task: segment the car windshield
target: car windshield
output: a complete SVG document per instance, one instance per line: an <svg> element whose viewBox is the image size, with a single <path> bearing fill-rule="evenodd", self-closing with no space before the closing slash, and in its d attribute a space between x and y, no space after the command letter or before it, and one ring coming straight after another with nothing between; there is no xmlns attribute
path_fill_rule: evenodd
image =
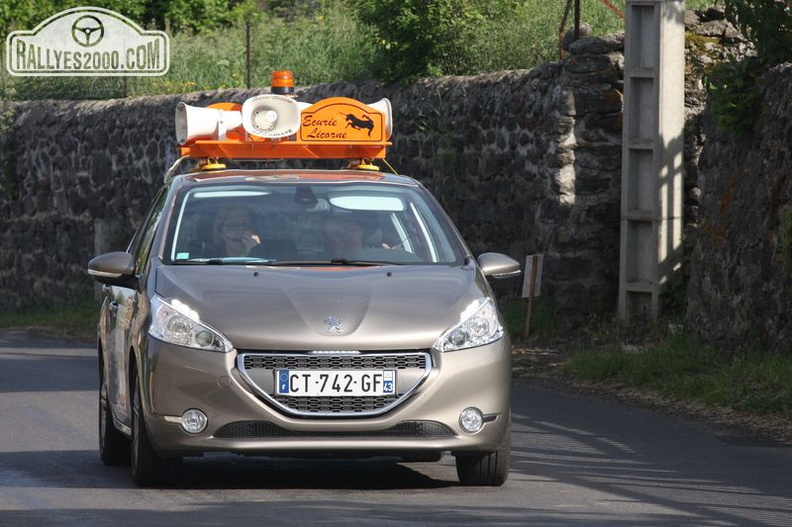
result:
<svg viewBox="0 0 792 527"><path fill-rule="evenodd" d="M423 189L406 185L360 182L300 182L282 183L262 182L251 178L243 183L204 183L183 189L177 200L164 253L166 263L179 264L231 265L235 264L290 265L349 265L353 266L425 264L459 264L468 252L455 230L434 201Z"/></svg>

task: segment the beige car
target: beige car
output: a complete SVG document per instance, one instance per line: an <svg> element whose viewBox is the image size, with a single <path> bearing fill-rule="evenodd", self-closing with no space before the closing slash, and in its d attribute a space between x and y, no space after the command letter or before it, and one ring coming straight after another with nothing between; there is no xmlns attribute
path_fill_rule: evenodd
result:
<svg viewBox="0 0 792 527"><path fill-rule="evenodd" d="M101 381L99 422L101 459L109 465L131 463L134 480L141 485L164 485L177 479L183 457L218 452L273 456L395 456L407 461L437 461L448 451L455 457L460 482L470 485L501 485L508 477L510 452L510 343L486 279L519 274L518 263L503 255L488 252L474 259L442 209L423 186L408 177L364 171L225 170L179 175L165 182L126 251L103 254L91 260L88 272L105 286L98 335Z"/></svg>

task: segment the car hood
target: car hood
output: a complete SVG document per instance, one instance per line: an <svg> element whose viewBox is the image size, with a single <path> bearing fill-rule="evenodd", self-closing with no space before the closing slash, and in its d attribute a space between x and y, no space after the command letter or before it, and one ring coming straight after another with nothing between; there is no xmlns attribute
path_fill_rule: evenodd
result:
<svg viewBox="0 0 792 527"><path fill-rule="evenodd" d="M460 314L474 301L488 295L486 284L474 266L333 267L302 267L186 266L160 266L156 279L156 292L165 299L179 299L197 311L202 321L224 334L237 349L328 350L428 349L446 329L460 321Z"/></svg>

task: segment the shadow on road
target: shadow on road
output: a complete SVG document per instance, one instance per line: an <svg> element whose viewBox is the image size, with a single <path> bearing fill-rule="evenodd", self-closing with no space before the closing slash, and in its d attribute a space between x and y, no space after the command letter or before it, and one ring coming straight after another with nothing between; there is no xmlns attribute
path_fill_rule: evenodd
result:
<svg viewBox="0 0 792 527"><path fill-rule="evenodd" d="M213 454L200 458L186 458L181 481L167 490L207 489L323 489L356 490L433 489L458 485L452 465L434 470L431 476L413 468L429 464L400 464L396 458L378 458L355 460L284 459L263 457L245 458L229 454ZM107 489L137 489L132 480L129 467L107 467L100 462L97 450L57 451L0 453L0 489L17 487Z"/></svg>
<svg viewBox="0 0 792 527"><path fill-rule="evenodd" d="M590 492L604 492L617 502L650 504L678 515L670 525L706 526L711 525L790 525L792 516L792 448L763 447L759 444L720 441L718 431L707 426L598 398L537 388L533 390L534 399L515 404L513 443L513 472L531 474Z"/></svg>

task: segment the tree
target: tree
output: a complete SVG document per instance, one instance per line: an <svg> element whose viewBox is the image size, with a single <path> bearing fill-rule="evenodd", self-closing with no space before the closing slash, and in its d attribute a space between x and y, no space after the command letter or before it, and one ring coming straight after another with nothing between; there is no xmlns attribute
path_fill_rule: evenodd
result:
<svg viewBox="0 0 792 527"><path fill-rule="evenodd" d="M351 4L360 21L373 27L380 53L376 68L379 77L387 81L399 80L405 82L424 76L447 74L464 74L469 72L468 66L471 62L470 48L467 44L472 38L476 24L484 19L504 13L520 1L515 0L493 3L488 0L351 0Z"/></svg>

